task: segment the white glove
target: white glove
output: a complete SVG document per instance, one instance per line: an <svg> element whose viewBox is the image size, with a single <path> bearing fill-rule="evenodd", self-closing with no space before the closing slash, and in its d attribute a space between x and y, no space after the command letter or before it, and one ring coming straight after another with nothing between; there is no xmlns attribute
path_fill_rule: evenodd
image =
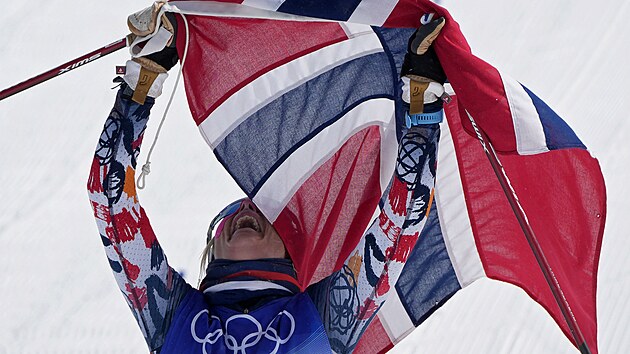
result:
<svg viewBox="0 0 630 354"><path fill-rule="evenodd" d="M166 2L165 0L160 0L153 3L153 5L128 16L127 23L132 34L127 38L131 56L135 58L148 55L159 51L172 43L173 39L174 27L165 15L163 7Z"/></svg>

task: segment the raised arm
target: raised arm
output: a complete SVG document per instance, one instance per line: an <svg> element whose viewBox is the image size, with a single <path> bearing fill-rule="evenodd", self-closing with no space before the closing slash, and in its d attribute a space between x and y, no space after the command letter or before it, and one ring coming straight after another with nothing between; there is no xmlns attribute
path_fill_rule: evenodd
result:
<svg viewBox="0 0 630 354"><path fill-rule="evenodd" d="M403 100L411 104L405 106L408 113L407 124L408 128L399 143L396 167L388 187L381 200L381 210L378 218L374 221L347 260L341 270L308 289L321 314L333 350L338 353L348 353L353 351L363 333L394 287L411 252L426 222L433 199L437 160L437 149L440 132L438 121L441 121L443 85L445 78L434 53L427 54L432 58L427 58L425 52L444 24L442 19L423 27L410 38L409 51L402 69L403 83ZM417 47L425 45L423 53L416 52Z"/></svg>
<svg viewBox="0 0 630 354"><path fill-rule="evenodd" d="M127 73L116 97L114 107L106 121L97 146L90 173L88 184L89 197L106 254L117 283L134 315L151 351L159 349L163 343L172 316L179 303L190 287L169 265L162 249L157 240L136 193L135 174L137 159L151 108L161 89L161 85L167 75L166 70L150 71L144 65L147 59L143 57L142 65L135 61L127 62ZM145 87L149 95L134 94L134 90L143 84L138 79L143 75L149 75L155 79Z"/></svg>
<svg viewBox="0 0 630 354"><path fill-rule="evenodd" d="M433 198L439 126L435 124L430 126L420 127L412 127L404 136L400 143L396 170L385 195L381 202L383 206L379 215L340 270L308 290L318 306L333 350L338 353L348 353L352 351L363 333L394 287L406 261L416 243L425 223Z"/></svg>

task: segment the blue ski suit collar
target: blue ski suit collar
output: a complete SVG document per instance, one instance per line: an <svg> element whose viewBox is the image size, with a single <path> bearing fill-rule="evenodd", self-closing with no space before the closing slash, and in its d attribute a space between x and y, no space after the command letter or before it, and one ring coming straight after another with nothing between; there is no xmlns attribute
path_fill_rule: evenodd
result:
<svg viewBox="0 0 630 354"><path fill-rule="evenodd" d="M286 259L264 259L260 260L241 261L223 260L214 260L207 267L206 275L202 281L200 287L208 304L216 306L226 306L241 311L246 308L252 310L276 298L294 295L299 293L296 272L291 261Z"/></svg>

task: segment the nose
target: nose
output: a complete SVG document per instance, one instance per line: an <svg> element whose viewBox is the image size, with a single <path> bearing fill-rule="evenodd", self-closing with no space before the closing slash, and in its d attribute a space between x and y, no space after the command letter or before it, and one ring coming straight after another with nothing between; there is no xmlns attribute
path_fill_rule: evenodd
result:
<svg viewBox="0 0 630 354"><path fill-rule="evenodd" d="M241 203L238 211L240 212L240 211L248 209L254 211L254 212L258 212L258 209L250 199L244 199Z"/></svg>

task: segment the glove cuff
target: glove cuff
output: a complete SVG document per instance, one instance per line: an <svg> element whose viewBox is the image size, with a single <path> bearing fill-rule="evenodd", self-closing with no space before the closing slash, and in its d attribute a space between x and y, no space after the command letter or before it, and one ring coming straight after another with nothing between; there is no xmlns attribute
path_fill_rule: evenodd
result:
<svg viewBox="0 0 630 354"><path fill-rule="evenodd" d="M153 71L137 62L129 59L126 64L126 73L123 78L130 88L134 90L134 101L143 104L146 96L156 98L160 96L162 92L162 85L169 75L165 72L159 72Z"/></svg>
<svg viewBox="0 0 630 354"><path fill-rule="evenodd" d="M434 81L427 82L427 87L423 94L423 104L429 104L440 100L444 94L445 90L444 86ZM411 100L412 81L421 81L416 79L416 77L410 77L406 76L401 78L402 84L402 93L401 97L404 102L410 104Z"/></svg>

